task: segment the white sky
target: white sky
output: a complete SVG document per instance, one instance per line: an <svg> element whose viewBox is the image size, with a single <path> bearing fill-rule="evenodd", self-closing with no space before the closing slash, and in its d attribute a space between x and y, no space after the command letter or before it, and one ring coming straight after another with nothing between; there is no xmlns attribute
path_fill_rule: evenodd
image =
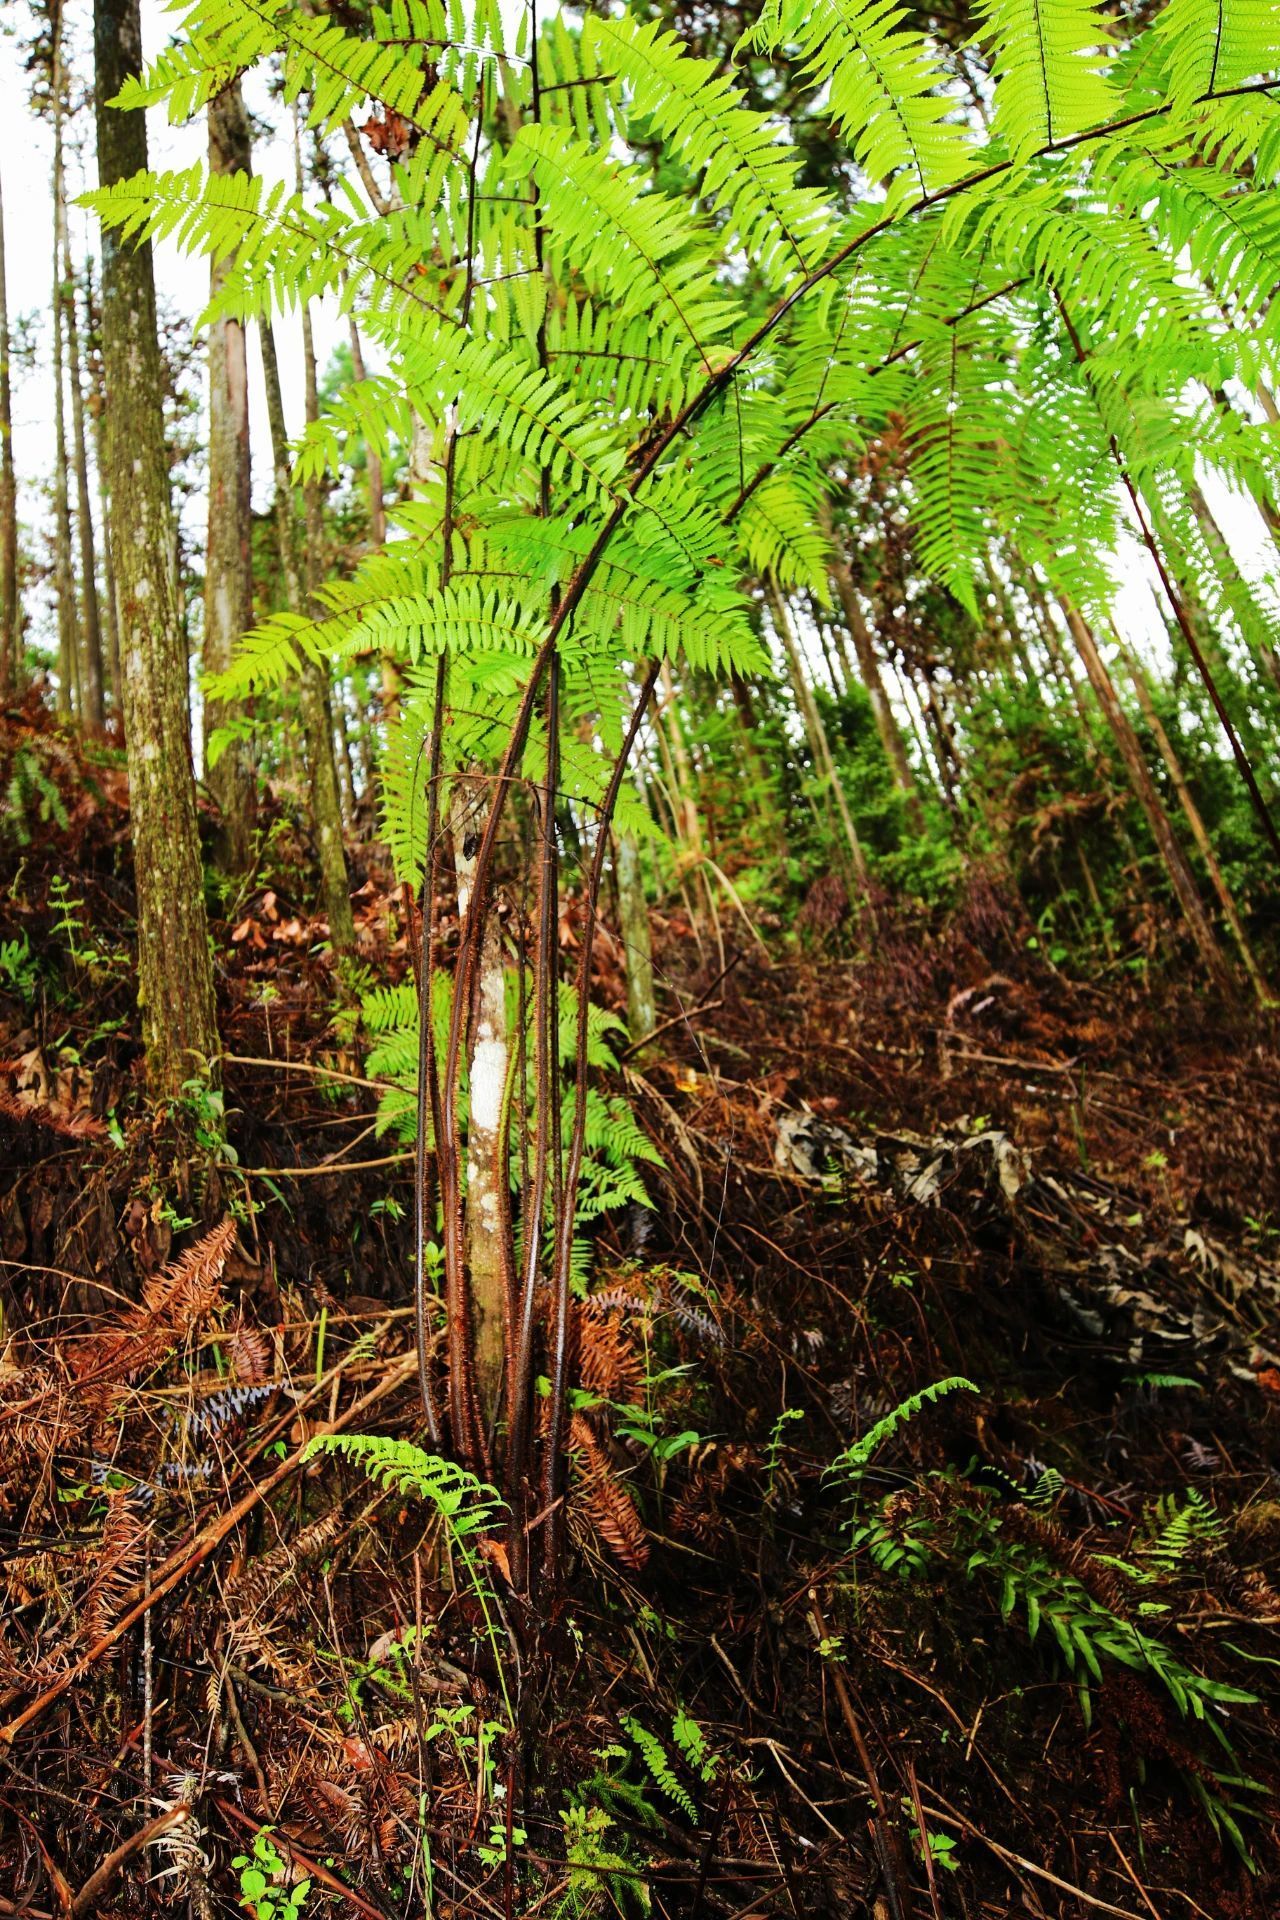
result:
<svg viewBox="0 0 1280 1920"><path fill-rule="evenodd" d="M53 145L51 128L31 112L22 48L31 31L30 9L14 0L0 0L0 181L3 185L7 277L11 325L25 315L36 315L39 350L36 368L25 375L14 369L14 441L21 521L32 529L47 518L41 492L52 470L54 413L49 318L53 280L51 196ZM163 242L155 252L157 286L161 303L194 325L208 298L208 263ZM189 126L170 127L163 110L148 113L149 162L153 168L181 168L205 157L204 116ZM249 330L255 505L264 506L271 492L271 459L256 330ZM88 99L65 130L69 201L97 183L92 104ZM254 117L280 127L280 138L255 150L255 170L273 179L292 170L292 150L279 105L269 99L264 84L249 81L245 97ZM301 351L296 318L286 317L275 324L287 421L291 433L301 431L303 404ZM90 0L72 0L66 7L68 53L77 84L86 90L92 70ZM159 0L142 0L145 59L153 59L171 36L177 21ZM87 253L100 257L95 217L72 205L69 216L73 256L78 268ZM335 310L312 311L321 373L336 343L346 337ZM203 539L204 500L196 498L187 532L193 541ZM35 608L38 631L47 626Z"/></svg>
<svg viewBox="0 0 1280 1920"><path fill-rule="evenodd" d="M34 372L17 378L14 396L14 433L21 517L27 527L41 526L47 515L41 492L52 468L53 390L49 361L48 319L52 281L51 130L28 109L28 82L22 70L21 38L30 33L30 10L18 0L0 0L0 179L3 183L10 314L37 316L41 351ZM1120 629L1148 655L1162 657L1166 648L1151 591L1159 588L1149 559L1135 538L1122 556L1115 612ZM1210 479L1205 490L1246 574L1259 581L1275 566L1275 552L1255 507ZM207 261L182 255L171 243L156 249L157 282L162 302L193 324L207 300ZM148 115L149 155L152 167L183 167L204 156L204 117L187 127L171 128L162 110ZM270 453L255 331L250 328L251 417L253 423L255 504L264 505L270 492ZM66 130L69 196L96 182L92 108L87 103ZM276 322L287 421L292 432L301 430L302 374L296 322ZM91 8L88 0L71 0L66 9L69 57L78 82L86 85L91 71ZM161 0L142 0L145 57L150 59L162 48L178 21ZM279 138L255 148L255 170L272 178L292 171L291 144L283 127ZM345 331L334 309L317 308L313 314L321 370ZM99 256L92 216L73 207L70 214L73 251L78 264L88 250ZM269 99L260 79L246 85L247 102L255 118L280 126L280 107ZM192 503L187 533L194 545L202 539L203 500Z"/></svg>

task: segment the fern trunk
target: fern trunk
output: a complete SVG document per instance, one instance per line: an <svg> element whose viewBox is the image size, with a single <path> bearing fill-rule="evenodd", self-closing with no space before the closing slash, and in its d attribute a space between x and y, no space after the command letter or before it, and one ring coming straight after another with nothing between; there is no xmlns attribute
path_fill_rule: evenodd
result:
<svg viewBox="0 0 1280 1920"><path fill-rule="evenodd" d="M329 670L325 662L308 658L303 665L300 700L308 765L311 810L321 870L322 899L335 953L346 954L355 951L355 933L346 860L340 790L335 753ZM318 480L309 480L304 487L306 586L310 610L324 571L323 498ZM316 362L309 303L303 301L301 313L307 423L313 423L319 416Z"/></svg>
<svg viewBox="0 0 1280 1920"><path fill-rule="evenodd" d="M174 1098L187 1080L207 1072L218 1050L213 983L185 702L186 656L178 603L152 259L149 243L122 242L117 230L103 223L103 359L107 393L106 440L123 663L124 707L137 904L138 990L150 1086L157 1097ZM129 177L147 165L145 120L142 111L121 111L108 104L142 65L139 0L94 0L95 100L99 178L104 188Z"/></svg>
<svg viewBox="0 0 1280 1920"><path fill-rule="evenodd" d="M1153 736L1192 836L1198 849L1256 997L1261 1005L1267 1005L1269 994L1255 955L1244 928L1235 899L1226 881L1203 819L1189 786L1180 760L1156 709L1146 675L1140 663L1123 643L1119 642L1142 715Z"/></svg>
<svg viewBox="0 0 1280 1920"><path fill-rule="evenodd" d="M510 1255L505 1138L509 1053L505 999L505 976L502 927L496 910L491 906L482 932L474 1020L469 1036L468 1061L469 1110L466 1149L466 1251L473 1324L475 1369L483 1417L488 1425L495 1411L502 1382L505 1351L504 1328L512 1306L508 1294ZM474 884L476 857L489 805L489 783L480 774L457 781L451 825L460 922L465 920Z"/></svg>
<svg viewBox="0 0 1280 1920"><path fill-rule="evenodd" d="M310 806L321 869L322 901L335 951L348 953L355 948L355 934L346 867L339 788L335 762L327 670L319 663L306 659L299 678L298 697L304 735ZM277 541L287 605L292 612L303 612L320 562L319 495L313 487L308 497L307 552L307 581L300 568L287 436L274 335L265 320L259 329L273 458ZM314 354L310 355L311 383L314 389Z"/></svg>
<svg viewBox="0 0 1280 1920"><path fill-rule="evenodd" d="M792 687L808 736L817 781L826 793L839 825L834 838L843 838L852 878L864 898L869 892L869 876L864 855L831 752L826 730L803 667L785 604L775 584L768 580L766 587L775 627L785 655Z"/></svg>

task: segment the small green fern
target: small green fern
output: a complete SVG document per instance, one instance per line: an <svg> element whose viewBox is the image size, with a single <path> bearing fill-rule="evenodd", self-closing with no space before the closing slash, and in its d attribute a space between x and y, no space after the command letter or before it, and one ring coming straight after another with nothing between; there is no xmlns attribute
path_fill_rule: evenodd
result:
<svg viewBox="0 0 1280 1920"><path fill-rule="evenodd" d="M878 1449L902 1426L911 1420L925 1407L954 1392L979 1393L977 1385L963 1376L951 1376L927 1386L906 1399L875 1423L868 1431L833 1460L826 1470L828 1476L840 1478L855 1487Z"/></svg>
<svg viewBox="0 0 1280 1920"><path fill-rule="evenodd" d="M652 1779L667 1799L693 1822L697 1822L698 1810L692 1796L676 1775L670 1756L662 1741L652 1733L633 1715L623 1714L620 1718L621 1725L639 1752Z"/></svg>
<svg viewBox="0 0 1280 1920"><path fill-rule="evenodd" d="M321 1454L336 1455L357 1465L372 1481L390 1491L406 1493L433 1506L440 1515L457 1550L483 1614L487 1636L497 1669L509 1723L514 1726L514 1713L507 1686L504 1664L493 1617L494 1594L477 1549L477 1538L491 1530L506 1512L506 1504L496 1489L455 1462L433 1455L403 1439L361 1434L315 1435L308 1443L302 1458L311 1459Z"/></svg>

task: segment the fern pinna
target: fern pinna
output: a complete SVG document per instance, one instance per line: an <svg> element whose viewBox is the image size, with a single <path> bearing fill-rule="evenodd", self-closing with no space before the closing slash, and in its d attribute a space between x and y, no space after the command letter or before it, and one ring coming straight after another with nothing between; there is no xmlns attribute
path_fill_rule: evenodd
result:
<svg viewBox="0 0 1280 1920"><path fill-rule="evenodd" d="M294 302L330 298L357 317L378 369L346 389L297 444L299 477L324 475L353 431L376 449L409 446L411 485L388 544L321 590L319 611L268 618L212 689L224 698L285 685L307 656L342 660L375 648L399 665L401 694L383 740L387 836L404 877L423 892L423 992L433 996L435 904L455 776L482 769L492 795L473 853L440 1049L406 1040L397 1076L417 1086L416 1133L433 1140L438 1192L418 1205L418 1284L435 1243L445 1280L447 1380L422 1369L432 1439L486 1470L493 1382L475 1383L473 1315L502 1315L511 1568L527 1586L530 1500L551 1514L538 1547L554 1570L563 1530L571 1278L588 1128L605 1125L577 1033L573 1100L562 1097L557 970L558 815L590 821L577 995L587 1001L596 897L609 827L654 830L620 776L660 662L675 657L709 675L766 665L753 581L828 593L823 500L845 500L863 450L891 435L922 568L974 611L995 549L1014 542L1032 576L1087 618L1104 620L1135 510L1172 583L1215 589L1189 501L1204 466L1262 500L1276 497L1274 434L1220 397L1276 387L1280 15L1259 0L1175 0L1132 29L1083 0L988 0L962 45L886 0L767 0L739 51L754 79L690 55L678 36L636 16L551 9L517 17L488 0L396 0L368 11L364 37L289 0L193 0L176 41L124 98L188 118L246 66L272 64L329 157L327 198L202 171L145 175L89 198L110 224L233 261L210 311L261 320ZM520 842L537 889L525 1072L505 1061L489 1222L470 1221L465 1086L474 1073L483 970L506 965L493 928L495 873ZM802 82L848 161L830 191L801 184L799 129L769 104L788 70ZM1250 608L1235 608L1230 639L1243 672L1259 640ZM476 1298L482 1234L501 1240L489 1305ZM532 1417L540 1365L553 1385L549 1420ZM357 125L403 133L362 148Z"/></svg>

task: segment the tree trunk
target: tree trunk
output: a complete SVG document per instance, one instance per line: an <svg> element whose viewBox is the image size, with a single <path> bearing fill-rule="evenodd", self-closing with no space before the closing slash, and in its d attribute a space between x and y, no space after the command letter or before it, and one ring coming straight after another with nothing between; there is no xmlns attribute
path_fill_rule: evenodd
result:
<svg viewBox="0 0 1280 1920"><path fill-rule="evenodd" d="M1189 787L1179 758L1159 716L1143 668L1112 627L1112 631L1126 664L1141 711L1154 738L1194 840L1204 861L1211 882L1259 1003L1265 1005L1270 997L1246 934L1233 896L1225 880L1206 827Z"/></svg>
<svg viewBox="0 0 1280 1920"><path fill-rule="evenodd" d="M53 190L53 266L52 333L54 394L54 576L59 648L58 710L65 714L81 711L79 680L79 631L72 570L68 464L65 425L65 392L64 369L66 328L62 254L63 194L63 81L61 51L61 10L51 11L52 52L51 89L54 133Z"/></svg>
<svg viewBox="0 0 1280 1920"><path fill-rule="evenodd" d="M1150 773L1138 739L1088 627L1075 608L1064 599L1062 608L1070 631L1099 704L1125 766L1131 786L1145 816L1185 920L1211 978L1224 985L1227 977L1222 955L1189 866Z"/></svg>
<svg viewBox="0 0 1280 1920"><path fill-rule="evenodd" d="M365 452L369 502L371 544L378 546L385 545L387 529L384 495L384 471L381 456L371 442L366 441ZM367 377L360 336L355 317L352 313L348 318L350 347L355 381L362 381Z"/></svg>
<svg viewBox="0 0 1280 1920"><path fill-rule="evenodd" d="M765 584L776 630L784 649L793 690L803 718L818 779L825 786L838 818L849 855L853 877L864 898L869 897L869 876L864 856L831 753L826 730L803 668L785 604L776 584L770 579Z"/></svg>
<svg viewBox="0 0 1280 1920"><path fill-rule="evenodd" d="M1240 623L1246 642L1256 646L1268 679L1270 694L1280 691L1280 656L1271 641L1272 623L1257 603L1251 587L1244 577L1200 485L1193 481L1187 490L1190 504L1212 558L1226 601ZM1259 506L1275 547L1280 551L1280 523L1268 497L1264 494Z"/></svg>
<svg viewBox="0 0 1280 1920"><path fill-rule="evenodd" d="M328 675L323 665L305 659L299 685L299 705L305 739L311 813L321 865L322 899L335 952L354 950L355 936L343 845L341 811L328 698ZM268 322L259 327L273 456L277 537L287 604L292 611L304 611L320 561L319 490L309 487L307 506L307 577L305 584L299 564L288 445L274 336ZM308 355L308 415L315 404L314 352ZM311 339L308 319L303 346Z"/></svg>
<svg viewBox="0 0 1280 1920"><path fill-rule="evenodd" d="M651 936L638 842L629 831L617 839L615 868L626 973L629 1033L632 1044L638 1049L656 1027L656 1001Z"/></svg>
<svg viewBox="0 0 1280 1920"><path fill-rule="evenodd" d="M335 763L339 783L341 807L346 830L354 836L356 817L356 795L344 684L339 682L336 688L331 680L330 694L334 736Z"/></svg>
<svg viewBox="0 0 1280 1920"><path fill-rule="evenodd" d="M922 831L923 819L917 787L900 731L883 683L872 637L863 614L849 568L832 531L829 508L823 507L823 524L829 543L829 570L835 586L845 625L853 642L859 673L870 704L875 725L896 785L905 796L908 816L914 829Z"/></svg>
<svg viewBox="0 0 1280 1920"><path fill-rule="evenodd" d="M159 1099L176 1096L186 1081L210 1071L218 1054L214 992L197 827L195 785L185 713L186 664L178 605L152 259L149 243L124 243L116 230L103 226L103 360L107 394L106 441L120 625L138 925L138 988L150 1086ZM107 105L142 68L139 0L94 0L95 98L99 182L105 189L148 166L143 111L124 112Z"/></svg>
<svg viewBox="0 0 1280 1920"><path fill-rule="evenodd" d="M205 591L204 667L208 673L221 673L229 666L237 643L253 622L252 529L249 407L246 336L243 321L229 316L214 321L208 338L209 402L208 526ZM212 698L205 703L206 784L220 807L219 864L230 874L247 872L252 856L256 783L249 741L231 738L210 764L209 742L217 730L233 724L240 714L236 704ZM209 101L207 112L209 173L214 178L251 173L251 137L238 79ZM234 254L212 261L211 298L216 296L234 265Z"/></svg>
<svg viewBox="0 0 1280 1920"><path fill-rule="evenodd" d="M321 864L322 893L333 946L338 954L354 951L355 934L344 843L340 792L334 748L329 672L326 663L307 659L303 665L300 701L308 756L312 815ZM311 479L304 485L306 581L309 603L320 583L324 568L323 498L319 480ZM316 362L309 304L302 302L302 324L307 424L315 422L319 412Z"/></svg>
<svg viewBox="0 0 1280 1920"><path fill-rule="evenodd" d="M21 647L17 575L18 563L16 481L12 437L12 403L10 365L11 344L6 283L3 201L0 195L0 700L14 695L18 690Z"/></svg>
<svg viewBox="0 0 1280 1920"><path fill-rule="evenodd" d="M491 904L482 935L473 1028L470 1033L468 1068L469 1110L466 1152L467 1200L465 1220L467 1265L470 1277L477 1381L485 1423L491 1422L502 1382L505 1350L504 1327L511 1304L508 1299L506 1157L504 1146L506 1088L509 1064L502 926L496 910ZM481 774L457 780L451 820L460 921L465 921L473 888L477 853L489 809L490 785Z"/></svg>
<svg viewBox="0 0 1280 1920"><path fill-rule="evenodd" d="M77 522L81 580L81 682L84 722L91 731L101 733L105 725L103 650L97 584L97 555L90 494L87 437L75 279L71 260L63 178L60 183L62 198L59 210L62 246L63 311L65 316L68 371L71 392L74 463L77 492Z"/></svg>
<svg viewBox="0 0 1280 1920"><path fill-rule="evenodd" d="M111 522L104 434L105 405L100 344L100 315L95 307L91 261L85 265L85 344L91 384L91 416L98 481L100 520L102 535L104 593L100 605L105 642L105 662L115 713L122 723L123 706L114 566L111 539Z"/></svg>

